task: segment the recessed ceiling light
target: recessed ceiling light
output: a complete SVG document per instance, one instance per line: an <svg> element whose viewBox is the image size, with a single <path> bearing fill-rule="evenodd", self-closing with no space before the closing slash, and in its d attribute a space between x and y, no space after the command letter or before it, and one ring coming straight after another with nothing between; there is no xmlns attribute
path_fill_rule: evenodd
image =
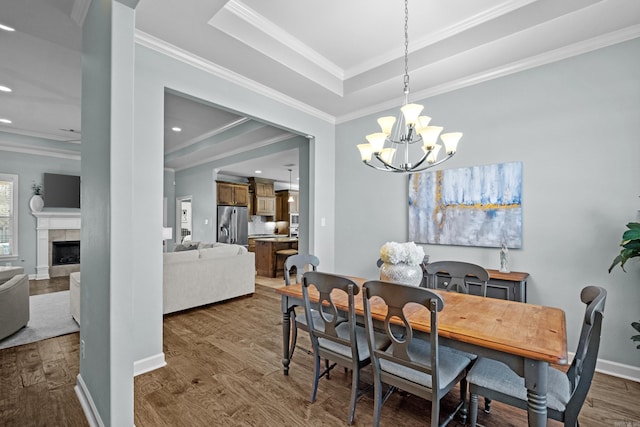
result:
<svg viewBox="0 0 640 427"><path fill-rule="evenodd" d="M11 32L15 31L15 29L11 27L1 24L0 25L0 29Z"/></svg>
<svg viewBox="0 0 640 427"><path fill-rule="evenodd" d="M179 127L172 127L171 129L175 132L181 132L182 129Z"/></svg>
<svg viewBox="0 0 640 427"><path fill-rule="evenodd" d="M255 170L256 175L257 174L261 174L263 172L260 170Z"/></svg>
<svg viewBox="0 0 640 427"><path fill-rule="evenodd" d="M12 122L11 120L4 118L0 118L0 123L11 124Z"/></svg>
<svg viewBox="0 0 640 427"><path fill-rule="evenodd" d="M5 92L12 92L12 89L6 86L0 85L0 91Z"/></svg>

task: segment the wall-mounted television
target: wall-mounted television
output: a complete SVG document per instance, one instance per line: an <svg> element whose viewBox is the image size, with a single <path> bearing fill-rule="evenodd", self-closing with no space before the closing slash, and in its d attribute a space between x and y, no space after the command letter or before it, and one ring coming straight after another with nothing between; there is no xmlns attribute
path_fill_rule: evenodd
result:
<svg viewBox="0 0 640 427"><path fill-rule="evenodd" d="M60 174L44 173L43 184L44 207L67 208L80 208L80 176L66 175Z"/></svg>

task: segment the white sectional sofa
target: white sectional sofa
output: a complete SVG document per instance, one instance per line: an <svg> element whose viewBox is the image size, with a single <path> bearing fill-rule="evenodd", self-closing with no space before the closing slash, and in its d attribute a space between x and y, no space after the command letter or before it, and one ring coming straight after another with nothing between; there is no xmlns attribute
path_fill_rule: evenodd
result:
<svg viewBox="0 0 640 427"><path fill-rule="evenodd" d="M229 244L215 243L212 248L199 245L199 249L185 250L177 252L164 253L163 270L163 314L170 313L254 293L255 289L255 254L246 250L243 246Z"/></svg>

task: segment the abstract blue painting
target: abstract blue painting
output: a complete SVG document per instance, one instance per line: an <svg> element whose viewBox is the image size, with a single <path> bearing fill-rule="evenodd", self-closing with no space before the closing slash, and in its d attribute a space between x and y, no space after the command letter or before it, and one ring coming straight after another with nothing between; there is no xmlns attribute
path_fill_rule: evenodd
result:
<svg viewBox="0 0 640 427"><path fill-rule="evenodd" d="M418 243L489 247L500 247L504 241L509 248L522 248L522 162L516 162L495 164L412 174L409 183L409 240Z"/></svg>

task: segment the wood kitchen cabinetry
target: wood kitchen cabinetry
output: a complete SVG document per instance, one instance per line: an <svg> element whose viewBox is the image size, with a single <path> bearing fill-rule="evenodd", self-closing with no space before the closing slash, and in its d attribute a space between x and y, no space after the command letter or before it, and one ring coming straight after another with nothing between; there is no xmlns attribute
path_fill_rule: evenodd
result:
<svg viewBox="0 0 640 427"><path fill-rule="evenodd" d="M276 221L290 221L290 213L298 213L298 200L299 200L297 191L284 190L276 192ZM293 202L288 202L289 196L292 196L294 200Z"/></svg>
<svg viewBox="0 0 640 427"><path fill-rule="evenodd" d="M219 181L217 183L217 205L238 206L248 206L249 200L249 186L246 184L223 182Z"/></svg>
<svg viewBox="0 0 640 427"><path fill-rule="evenodd" d="M276 200L273 180L251 177L253 178L249 178L249 190L251 199L250 210L252 215L269 216L275 217L276 213Z"/></svg>

